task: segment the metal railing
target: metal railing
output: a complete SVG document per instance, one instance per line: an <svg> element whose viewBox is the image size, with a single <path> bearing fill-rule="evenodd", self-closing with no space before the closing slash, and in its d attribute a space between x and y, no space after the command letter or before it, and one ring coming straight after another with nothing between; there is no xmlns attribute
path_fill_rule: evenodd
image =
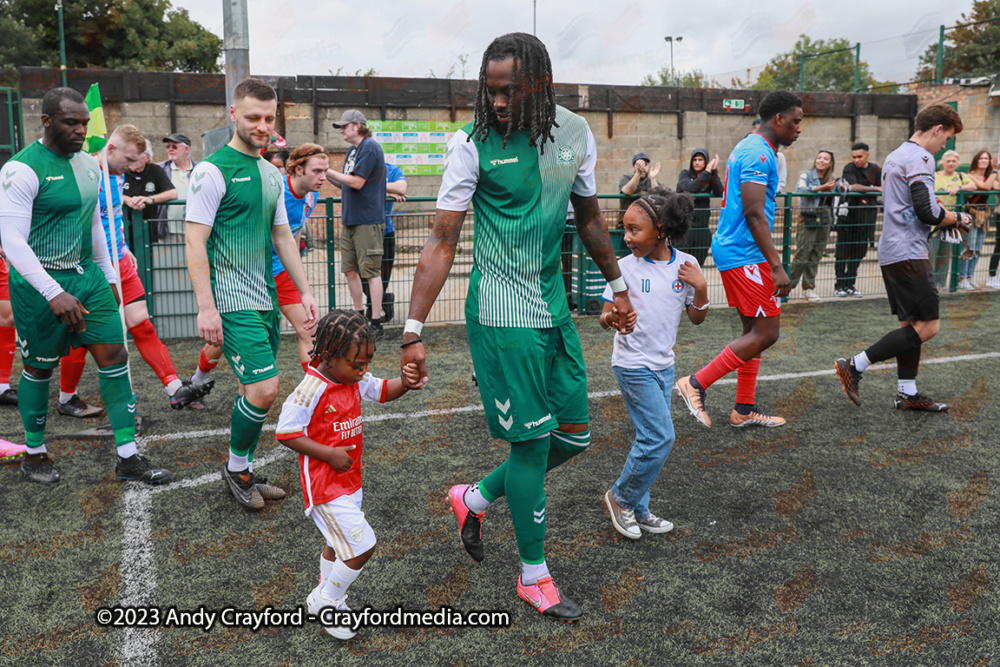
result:
<svg viewBox="0 0 1000 667"><path fill-rule="evenodd" d="M819 232L803 233L815 220L807 201L831 195L808 193L780 193L778 198L772 239L781 256L785 271L802 285L807 278L812 281L814 291L822 298L832 297L846 284L867 296L884 294L884 286L878 265L876 249L882 226L881 203L870 206L851 205L842 217L833 210ZM197 336L197 308L189 280L182 237L153 242L141 214L126 207L129 244L137 259L139 275L145 287L150 313L157 318L157 329L163 338ZM321 313L333 308L351 308L352 300L341 270L339 246L341 226L339 198L321 199L306 226L310 247L304 251L303 264ZM409 197L404 209L393 213L396 253L386 291L394 297L389 325L402 323L408 313L413 274L434 220L435 197ZM578 239L573 226L567 223L562 244L564 282L571 307L579 313L599 312L605 281ZM470 211L463 226L452 270L427 320L433 324L464 321L464 304L473 262L472 252L475 233L475 215ZM680 248L701 260L713 304L726 304L724 288L710 251L711 237L718 225L719 208L698 209L695 223L702 231L694 231ZM622 256L621 195L598 195L618 256ZM937 267L951 291L958 289L964 245L946 247ZM998 215L991 200L970 207L992 231L984 258L992 253L992 267L996 270ZM986 262L980 262L972 274L977 283L985 282ZM970 208L965 202L972 193L958 193L954 208ZM800 270L796 263L814 262L813 270ZM851 193L849 199L861 199L865 195ZM1000 192L980 192L976 195L996 195Z"/></svg>

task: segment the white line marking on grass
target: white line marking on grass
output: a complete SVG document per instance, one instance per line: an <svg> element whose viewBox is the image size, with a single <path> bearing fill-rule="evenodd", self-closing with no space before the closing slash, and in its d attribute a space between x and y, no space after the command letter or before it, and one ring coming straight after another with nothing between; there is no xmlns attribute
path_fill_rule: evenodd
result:
<svg viewBox="0 0 1000 667"><path fill-rule="evenodd" d="M151 496L150 489L135 483L127 486L124 496L123 523L123 545L120 571L123 584L123 591L118 604L123 607L151 606L154 602L156 574L152 545L148 538L151 528ZM146 628L131 627L123 629L119 656L121 665L155 665L159 663L158 656L155 650L159 636L158 632L147 632Z"/></svg>
<svg viewBox="0 0 1000 667"><path fill-rule="evenodd" d="M125 493L123 550L121 571L124 587L120 602L122 606L150 605L155 603L156 576L152 545L148 538L151 528L151 507L153 495L177 489L195 488L220 480L218 472L212 472L201 476L151 488L129 485ZM140 629L125 629L119 653L121 665L156 665L159 661L154 649L160 633L149 633ZM449 409L379 414L364 417L365 423L483 411L481 403ZM144 446L151 441L223 436L229 433L229 428L144 436L137 438L137 444ZM833 368L813 371L759 376L757 381L779 381L836 374ZM1000 352L990 352L924 360L923 364L939 364L1000 358ZM255 460L255 468L262 468L291 454L291 450L283 447ZM588 398L603 398L621 394L620 390L588 393ZM880 363L872 366L871 370L891 369L893 364ZM726 378L714 384L736 384L736 378ZM276 430L276 424L266 424L262 430L268 432Z"/></svg>

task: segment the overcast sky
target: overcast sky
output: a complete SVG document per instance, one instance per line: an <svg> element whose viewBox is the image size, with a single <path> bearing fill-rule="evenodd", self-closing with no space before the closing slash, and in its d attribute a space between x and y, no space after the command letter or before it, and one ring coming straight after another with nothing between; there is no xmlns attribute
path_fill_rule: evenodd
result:
<svg viewBox="0 0 1000 667"><path fill-rule="evenodd" d="M700 70L727 85L733 76L745 78L747 68L759 67L779 52L790 50L801 33L815 39L844 38L861 44L861 54L879 80L911 81L921 52L938 38L938 26L955 24L972 6L971 0L948 3L927 1L887 0L866 3L781 0L758 2L723 0L673 2L626 0L537 0L537 34L548 47L557 82L638 84L644 76L669 63L670 53L665 35L684 37L674 44L674 65L677 70ZM295 75L351 74L373 68L381 75L413 77L444 76L453 65L457 78L462 76L461 56L469 57L464 78L476 78L484 47L495 37L508 31L533 31L533 0L508 0L489 4L472 0L378 0L374 2L249 0L251 71L256 74ZM173 0L173 6L187 8L193 19L222 37L224 0Z"/></svg>

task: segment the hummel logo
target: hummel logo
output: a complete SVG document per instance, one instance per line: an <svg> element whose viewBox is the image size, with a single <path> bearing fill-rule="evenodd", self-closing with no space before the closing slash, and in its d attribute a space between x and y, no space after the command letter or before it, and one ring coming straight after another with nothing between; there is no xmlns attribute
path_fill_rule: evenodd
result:
<svg viewBox="0 0 1000 667"><path fill-rule="evenodd" d="M194 177L195 181L199 182L205 177L206 173L205 171L201 171L194 174Z"/></svg>
<svg viewBox="0 0 1000 667"><path fill-rule="evenodd" d="M232 184L233 183L249 182L253 179L249 176L245 177L241 178L235 177L231 179Z"/></svg>
<svg viewBox="0 0 1000 667"><path fill-rule="evenodd" d="M13 175L11 175L10 180L4 181L2 185L5 191L12 187L13 183Z"/></svg>
<svg viewBox="0 0 1000 667"><path fill-rule="evenodd" d="M495 405L502 413L506 414L510 406L510 401L509 397L505 403L501 404L498 399L495 399Z"/></svg>
<svg viewBox="0 0 1000 667"><path fill-rule="evenodd" d="M127 408L130 413L135 413L136 409L136 404L134 403L130 403L132 404L128 404Z"/></svg>
<svg viewBox="0 0 1000 667"><path fill-rule="evenodd" d="M64 180L64 175L59 175L61 176L49 176L44 179L48 182L55 181Z"/></svg>
<svg viewBox="0 0 1000 667"><path fill-rule="evenodd" d="M36 418L36 424L39 425L44 425L46 421L46 416L44 416Z"/></svg>
<svg viewBox="0 0 1000 667"><path fill-rule="evenodd" d="M329 405L325 412L325 414L329 414L337 412L336 408L331 404L332 405Z"/></svg>
<svg viewBox="0 0 1000 667"><path fill-rule="evenodd" d="M534 522L541 525L545 520L545 507L542 510L534 512Z"/></svg>
<svg viewBox="0 0 1000 667"><path fill-rule="evenodd" d="M499 423L505 428L505 430L509 431L513 423L513 416L508 417L506 420L503 418L498 416Z"/></svg>
<svg viewBox="0 0 1000 667"><path fill-rule="evenodd" d="M197 184L190 187L193 194L197 194L200 190L202 188L202 184Z"/></svg>

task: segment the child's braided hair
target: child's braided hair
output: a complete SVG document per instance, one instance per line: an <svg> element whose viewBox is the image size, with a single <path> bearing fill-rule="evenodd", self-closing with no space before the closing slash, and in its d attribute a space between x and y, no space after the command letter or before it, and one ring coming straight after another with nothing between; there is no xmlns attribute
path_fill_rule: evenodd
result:
<svg viewBox="0 0 1000 667"><path fill-rule="evenodd" d="M659 234L664 236L668 244L676 246L683 243L690 228L694 213L694 201L690 194L684 193L677 193L667 188L657 187L634 202L631 206L638 207L651 219Z"/></svg>
<svg viewBox="0 0 1000 667"><path fill-rule="evenodd" d="M374 334L367 321L363 315L353 311L333 310L321 319L317 325L313 349L309 353L311 358L329 364L336 358L346 358L352 345L356 343L359 351L367 348L370 343L374 347Z"/></svg>

